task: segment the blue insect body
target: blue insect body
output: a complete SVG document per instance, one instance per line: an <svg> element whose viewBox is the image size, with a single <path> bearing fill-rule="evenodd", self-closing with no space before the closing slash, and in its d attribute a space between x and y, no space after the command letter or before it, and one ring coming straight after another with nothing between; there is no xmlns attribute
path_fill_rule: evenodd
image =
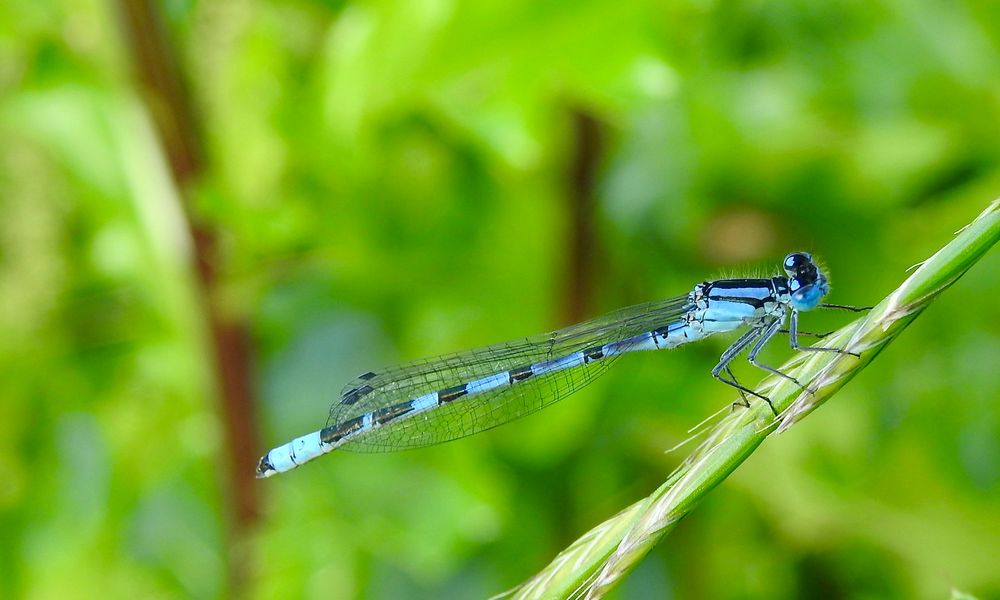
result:
<svg viewBox="0 0 1000 600"><path fill-rule="evenodd" d="M630 307L554 332L406 364L360 375L346 386L332 406L327 426L270 450L258 463L258 478L285 472L340 447L365 451L388 451L436 444L489 429L538 410L574 392L601 374L621 355L631 352L672 348L722 332L747 329L723 354L712 372L717 379L738 389L747 407L747 393L770 403L769 399L738 383L728 364L747 348L750 363L801 385L792 377L757 361L757 355L787 321L792 348L804 350L842 352L834 348L802 347L798 344L798 313L820 307L851 308L820 303L830 290L826 277L807 252L786 255L783 265L786 275L755 279L723 279L696 284L690 293L661 301Z"/></svg>

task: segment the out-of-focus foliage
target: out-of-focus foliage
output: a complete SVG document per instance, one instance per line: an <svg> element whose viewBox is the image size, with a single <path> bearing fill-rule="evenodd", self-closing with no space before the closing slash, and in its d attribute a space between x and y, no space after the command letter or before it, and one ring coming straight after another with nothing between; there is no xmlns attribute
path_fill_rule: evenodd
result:
<svg viewBox="0 0 1000 600"><path fill-rule="evenodd" d="M481 436L430 449L390 455L337 454L261 485L265 511L252 538L230 548L221 425L206 351L203 310L195 295L178 194L194 198L199 218L220 231L223 287L213 301L253 326L262 439L275 444L323 424L327 406L345 380L373 366L530 334L563 324L569 247L568 184L574 113L587 112L603 124L590 313L683 292L694 282L753 262L770 266L788 249L806 248L824 257L835 281L832 302L863 304L894 288L910 265L941 245L1000 191L1000 9L992 2L621 2L599 1L166 2L159 5L181 53L208 154L209 172L190 190L174 190L145 104L134 86L114 4L85 0L0 3L0 566L0 597L218 597L230 594L229 564L240 561L250 597L482 598L532 575L575 537L657 486L683 456L662 453L704 416L734 400L707 372L727 340L622 360L602 381L541 414ZM834 401L760 450L671 535L617 591L621 598L941 598L954 587L982 598L1000 597L1000 319L1000 257L988 257L937 302ZM816 313L804 321L811 330L831 330L842 316ZM767 353L776 363L789 353L776 346ZM760 374L740 366L738 375L754 382Z"/></svg>

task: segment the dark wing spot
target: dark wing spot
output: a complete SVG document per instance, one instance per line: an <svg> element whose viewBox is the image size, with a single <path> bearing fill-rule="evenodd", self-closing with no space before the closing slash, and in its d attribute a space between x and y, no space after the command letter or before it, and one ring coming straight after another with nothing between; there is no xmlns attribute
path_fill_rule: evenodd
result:
<svg viewBox="0 0 1000 600"><path fill-rule="evenodd" d="M355 388L345 393L342 397L341 404L350 405L355 403L363 397L373 391L373 388L367 385L365 385L359 388Z"/></svg>

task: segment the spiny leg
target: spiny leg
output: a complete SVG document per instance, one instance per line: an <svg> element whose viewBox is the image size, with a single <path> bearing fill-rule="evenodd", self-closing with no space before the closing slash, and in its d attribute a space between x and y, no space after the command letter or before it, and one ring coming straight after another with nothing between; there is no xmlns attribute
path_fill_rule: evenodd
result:
<svg viewBox="0 0 1000 600"><path fill-rule="evenodd" d="M807 346L801 346L798 342L798 311L793 310L790 319L789 335L791 347L796 350L806 351L827 352L833 352L841 354L848 354L860 358L859 354L838 348Z"/></svg>
<svg viewBox="0 0 1000 600"><path fill-rule="evenodd" d="M754 366L784 378L792 382L797 386L805 391L812 393L812 391L801 383L798 379L777 369L758 362L757 357L765 345L777 334L783 319L776 319L765 328L759 339L750 351L748 355L748 361Z"/></svg>
<svg viewBox="0 0 1000 600"><path fill-rule="evenodd" d="M807 331L798 330L796 335L814 337L820 339L824 338L834 333L834 331L830 331L822 333L806 332ZM784 329L779 329L777 333L782 334L789 334L791 330L782 328Z"/></svg>
<svg viewBox="0 0 1000 600"><path fill-rule="evenodd" d="M731 361L748 346L761 336L763 330L759 328L754 328L741 335L722 355L719 362L712 370L712 375L720 381L735 388L741 392L741 396L746 400L745 394L749 394L766 402L776 417L777 414L769 398L739 383L728 366ZM729 375L729 379L722 376L723 370Z"/></svg>
<svg viewBox="0 0 1000 600"><path fill-rule="evenodd" d="M857 307L848 305L834 304L824 303L819 305L819 308L823 308L840 310L844 310L854 312L862 312L869 311L875 307L871 306Z"/></svg>
<svg viewBox="0 0 1000 600"><path fill-rule="evenodd" d="M738 406L749 409L751 405L744 391L738 388L738 391L741 397L742 401L734 401L730 407L734 409ZM727 365L724 370L734 382L736 379L735 375L732 371L731 368Z"/></svg>

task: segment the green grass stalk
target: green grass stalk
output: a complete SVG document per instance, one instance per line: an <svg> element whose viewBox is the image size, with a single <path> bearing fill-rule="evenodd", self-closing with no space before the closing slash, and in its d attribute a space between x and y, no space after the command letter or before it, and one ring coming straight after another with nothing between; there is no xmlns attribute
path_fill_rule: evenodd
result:
<svg viewBox="0 0 1000 600"><path fill-rule="evenodd" d="M756 391L769 397L780 416L776 419L764 403L755 403L749 410L732 412L719 423L685 462L653 493L599 525L564 550L544 570L504 595L520 599L559 598L601 598L618 584L660 540L716 486L735 470L772 433L783 431L817 408L862 370L943 291L953 284L1000 239L1000 200L996 200L928 260L871 311L823 340L823 345L843 348L861 356L821 352L799 352L780 369L806 384L812 392L805 392L787 380L773 376L763 381Z"/></svg>

